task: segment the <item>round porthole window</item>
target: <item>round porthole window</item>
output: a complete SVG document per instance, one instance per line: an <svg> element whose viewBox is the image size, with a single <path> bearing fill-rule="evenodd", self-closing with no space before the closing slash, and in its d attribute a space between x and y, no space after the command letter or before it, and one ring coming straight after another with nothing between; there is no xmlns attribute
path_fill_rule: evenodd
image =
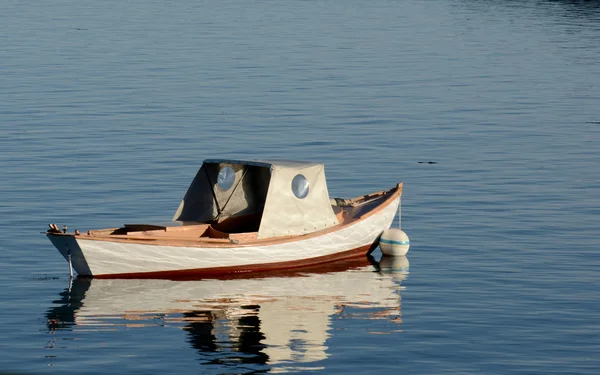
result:
<svg viewBox="0 0 600 375"><path fill-rule="evenodd" d="M235 181L235 172L231 166L226 166L221 168L218 175L217 182L218 186L221 190L226 191L230 189Z"/></svg>
<svg viewBox="0 0 600 375"><path fill-rule="evenodd" d="M309 183L306 178L302 174L298 174L293 178L292 183L292 190L294 194L297 198L302 199L306 197L308 195L309 191Z"/></svg>

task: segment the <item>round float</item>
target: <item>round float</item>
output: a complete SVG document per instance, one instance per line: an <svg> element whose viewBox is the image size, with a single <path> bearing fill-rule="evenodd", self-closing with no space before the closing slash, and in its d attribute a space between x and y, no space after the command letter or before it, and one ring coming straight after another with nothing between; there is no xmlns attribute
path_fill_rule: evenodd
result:
<svg viewBox="0 0 600 375"><path fill-rule="evenodd" d="M381 250L384 255L395 256L405 256L409 249L410 245L410 241L406 233L401 230L397 228L391 228L384 231L381 235L379 241L379 246Z"/></svg>

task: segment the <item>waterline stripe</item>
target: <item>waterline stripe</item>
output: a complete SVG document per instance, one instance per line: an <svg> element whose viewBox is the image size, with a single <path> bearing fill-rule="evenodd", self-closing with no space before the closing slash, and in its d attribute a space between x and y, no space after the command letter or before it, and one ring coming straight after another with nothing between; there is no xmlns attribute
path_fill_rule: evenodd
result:
<svg viewBox="0 0 600 375"><path fill-rule="evenodd" d="M380 239L380 242L388 244L403 245L409 245L410 243L410 241L396 241L392 240Z"/></svg>

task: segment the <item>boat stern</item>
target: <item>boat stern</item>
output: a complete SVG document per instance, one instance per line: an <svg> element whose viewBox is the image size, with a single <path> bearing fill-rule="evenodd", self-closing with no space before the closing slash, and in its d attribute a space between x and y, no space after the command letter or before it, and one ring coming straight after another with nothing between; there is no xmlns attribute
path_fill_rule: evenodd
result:
<svg viewBox="0 0 600 375"><path fill-rule="evenodd" d="M92 272L78 243L77 240L73 234L53 233L49 231L46 235L52 243L58 250L63 257L69 262L69 259L73 268L78 275L83 276L92 276Z"/></svg>

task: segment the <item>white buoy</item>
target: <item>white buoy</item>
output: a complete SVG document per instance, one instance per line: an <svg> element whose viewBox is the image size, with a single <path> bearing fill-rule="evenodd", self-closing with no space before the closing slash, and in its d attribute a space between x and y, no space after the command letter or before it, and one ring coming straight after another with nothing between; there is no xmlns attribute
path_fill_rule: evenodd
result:
<svg viewBox="0 0 600 375"><path fill-rule="evenodd" d="M405 256L409 249L410 245L410 241L406 233L401 230L401 200L398 207L399 228L391 228L383 231L380 237L379 246L381 250L384 255L393 256Z"/></svg>
<svg viewBox="0 0 600 375"><path fill-rule="evenodd" d="M410 242L408 237L405 232L398 228L391 228L384 231L381 236L379 242L379 246L381 250L384 255L395 256L405 256L408 251L410 246Z"/></svg>

